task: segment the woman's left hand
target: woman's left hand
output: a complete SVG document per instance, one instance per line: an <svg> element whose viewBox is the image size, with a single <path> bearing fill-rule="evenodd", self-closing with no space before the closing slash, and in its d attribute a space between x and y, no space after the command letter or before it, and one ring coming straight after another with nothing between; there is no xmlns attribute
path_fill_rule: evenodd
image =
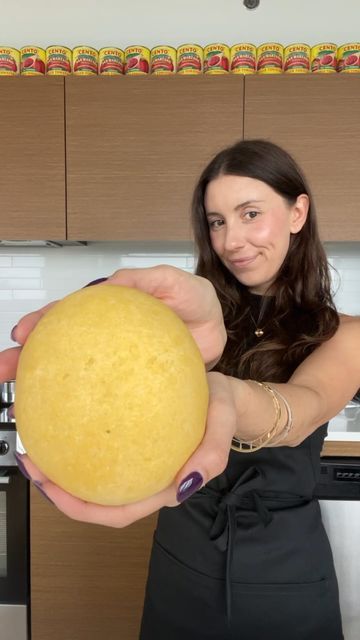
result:
<svg viewBox="0 0 360 640"><path fill-rule="evenodd" d="M114 527L122 528L165 507L174 507L192 494L192 489L197 490L202 486L221 473L225 469L228 459L232 438L236 430L236 413L230 385L227 380L226 376L216 372L209 372L208 377L210 397L205 435L201 443L176 476L173 483L163 491L138 502L120 506L104 506L84 501L75 497L63 490L48 479L42 473L26 455L21 456L20 468L22 465L29 477L57 508L70 518L80 521Z"/></svg>

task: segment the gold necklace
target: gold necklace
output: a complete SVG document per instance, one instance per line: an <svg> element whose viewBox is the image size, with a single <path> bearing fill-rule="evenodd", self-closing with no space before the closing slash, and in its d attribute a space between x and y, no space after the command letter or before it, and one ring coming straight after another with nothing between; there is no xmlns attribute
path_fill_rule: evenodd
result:
<svg viewBox="0 0 360 640"><path fill-rule="evenodd" d="M264 333L264 329L267 323L266 324L261 326L261 321L263 318L265 311L267 307L268 300L266 300L265 305L263 300L261 305L259 314L257 322L255 320L251 311L251 308L249 308L249 314L252 321L255 327L254 335L258 338L259 338L263 337Z"/></svg>

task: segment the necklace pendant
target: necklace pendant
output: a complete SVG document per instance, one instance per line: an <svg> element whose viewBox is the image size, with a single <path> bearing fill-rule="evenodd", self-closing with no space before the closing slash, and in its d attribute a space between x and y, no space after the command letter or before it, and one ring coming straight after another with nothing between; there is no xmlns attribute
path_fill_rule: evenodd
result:
<svg viewBox="0 0 360 640"><path fill-rule="evenodd" d="M264 335L264 331L262 329L258 328L257 328L254 333L258 338L263 336Z"/></svg>

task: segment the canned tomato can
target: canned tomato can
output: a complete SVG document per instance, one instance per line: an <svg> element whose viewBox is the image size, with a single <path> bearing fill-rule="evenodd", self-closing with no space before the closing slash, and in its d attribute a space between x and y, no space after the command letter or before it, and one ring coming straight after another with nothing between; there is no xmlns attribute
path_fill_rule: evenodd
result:
<svg viewBox="0 0 360 640"><path fill-rule="evenodd" d="M220 43L216 43L205 46L204 51L204 72L208 74L221 74L228 73L229 69L230 51L229 47L227 45Z"/></svg>
<svg viewBox="0 0 360 640"><path fill-rule="evenodd" d="M64 46L60 45L53 45L46 48L46 75L58 75L63 76L67 75L71 73L72 59L72 51L68 48Z"/></svg>
<svg viewBox="0 0 360 640"><path fill-rule="evenodd" d="M337 51L337 71L345 73L359 73L360 69L360 43L348 43L339 47Z"/></svg>
<svg viewBox="0 0 360 640"><path fill-rule="evenodd" d="M76 75L84 75L88 76L97 75L98 71L98 52L95 48L85 45L81 45L73 48L72 65L73 73Z"/></svg>
<svg viewBox="0 0 360 640"><path fill-rule="evenodd" d="M195 75L202 74L203 70L203 65L204 55L203 48L196 44L184 44L177 48L177 73L184 75Z"/></svg>
<svg viewBox="0 0 360 640"><path fill-rule="evenodd" d="M123 50L119 48L115 47L105 47L99 50L98 71L99 75L109 75L113 76L120 75L124 74L124 63L125 55Z"/></svg>
<svg viewBox="0 0 360 640"><path fill-rule="evenodd" d="M254 74L256 71L256 49L255 45L248 43L240 43L232 46L230 50L230 69L232 73L245 75L250 74Z"/></svg>
<svg viewBox="0 0 360 640"><path fill-rule="evenodd" d="M284 49L282 45L278 43L264 43L257 48L257 72L260 74L280 74L283 70L283 61Z"/></svg>
<svg viewBox="0 0 360 640"><path fill-rule="evenodd" d="M176 72L176 49L172 47L165 45L158 45L151 50L150 58L151 64L151 74L158 75L167 75L172 74Z"/></svg>
<svg viewBox="0 0 360 640"><path fill-rule="evenodd" d="M315 73L332 73L336 72L337 68L337 45L333 43L323 43L316 45L311 48L311 71Z"/></svg>
<svg viewBox="0 0 360 640"><path fill-rule="evenodd" d="M45 69L46 55L45 50L39 47L29 45L31 46L26 46L20 49L20 60L21 74L26 75L32 76L37 75L45 75Z"/></svg>
<svg viewBox="0 0 360 640"><path fill-rule="evenodd" d="M20 74L20 51L16 49L9 47L4 46L0 46L0 76L14 76Z"/></svg>
<svg viewBox="0 0 360 640"><path fill-rule="evenodd" d="M296 44L291 44L285 47L284 52L284 63L283 68L285 73L299 74L300 73L308 73L310 70L310 46L306 44L302 43L294 43Z"/></svg>
<svg viewBox="0 0 360 640"><path fill-rule="evenodd" d="M150 51L148 48L141 45L133 45L125 48L125 73L128 75L141 75L149 73L150 65Z"/></svg>

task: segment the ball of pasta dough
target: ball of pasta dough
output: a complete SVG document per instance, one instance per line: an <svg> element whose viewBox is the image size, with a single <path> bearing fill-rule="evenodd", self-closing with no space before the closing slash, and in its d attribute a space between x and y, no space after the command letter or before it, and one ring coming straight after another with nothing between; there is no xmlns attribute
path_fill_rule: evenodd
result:
<svg viewBox="0 0 360 640"><path fill-rule="evenodd" d="M20 357L16 380L16 422L21 440L30 457L46 476L68 492L82 499L104 505L118 505L138 501L167 487L202 439L207 415L208 389L204 363L197 346L185 324L170 308L156 298L132 288L105 284L80 290L62 299L45 314L28 337Z"/></svg>

